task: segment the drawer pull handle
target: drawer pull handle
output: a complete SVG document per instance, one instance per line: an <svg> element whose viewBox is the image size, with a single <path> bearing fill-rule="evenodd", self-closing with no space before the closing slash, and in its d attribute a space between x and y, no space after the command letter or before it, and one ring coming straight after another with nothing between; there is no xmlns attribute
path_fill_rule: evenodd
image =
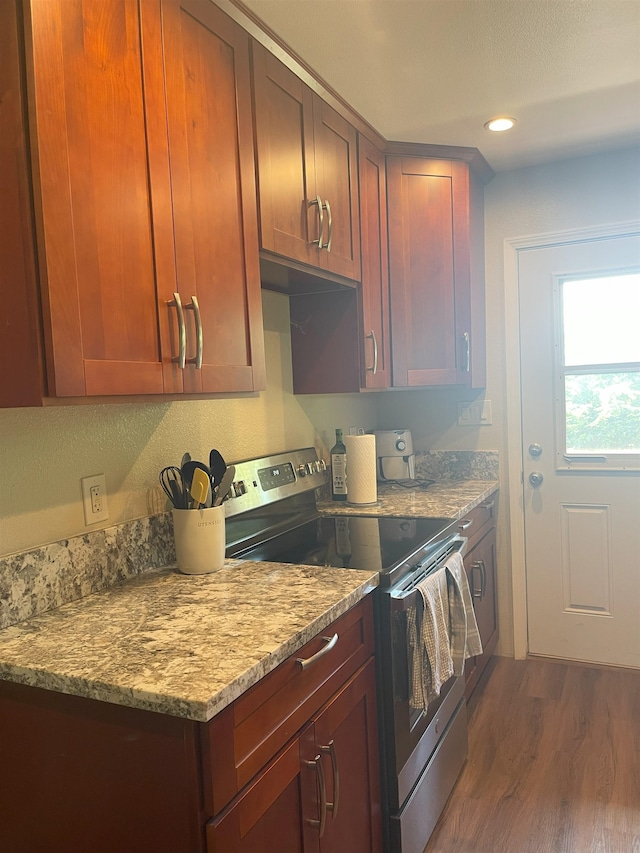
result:
<svg viewBox="0 0 640 853"><path fill-rule="evenodd" d="M325 200L325 208L327 212L328 216L328 240L325 246L327 252L331 252L332 236L332 214L330 204L328 200Z"/></svg>
<svg viewBox="0 0 640 853"><path fill-rule="evenodd" d="M327 802L327 808L332 814L332 819L336 818L338 813L339 797L339 776L336 753L335 754L334 740L332 739L327 746L322 746L320 749L321 753L329 754L331 759L333 779L333 802Z"/></svg>
<svg viewBox="0 0 640 853"><path fill-rule="evenodd" d="M193 310L194 314L196 329L196 356L188 360L188 364L194 364L196 369L202 369L203 353L203 329L199 304L197 297L194 294L190 303L184 306L185 310Z"/></svg>
<svg viewBox="0 0 640 853"><path fill-rule="evenodd" d="M374 376L377 372L378 354L378 349L377 342L374 330L372 330L370 334L365 336L366 339L371 339L373 344L373 366L365 368L367 371L371 371Z"/></svg>
<svg viewBox="0 0 640 853"><path fill-rule="evenodd" d="M472 575L472 596L478 599L482 599L486 592L486 582L487 576L486 571L486 567L483 560L478 560L472 564L472 573L477 569L480 573L480 589L476 588Z"/></svg>
<svg viewBox="0 0 640 853"><path fill-rule="evenodd" d="M311 243L317 243L319 250L324 248L323 240L324 220L323 204L321 199L319 195L314 199L309 202L310 205L317 205L319 213L319 236L317 240L312 240Z"/></svg>
<svg viewBox="0 0 640 853"><path fill-rule="evenodd" d="M307 821L310 826L318 829L319 837L323 837L326 821L327 806L326 787L324 772L321 756L319 753L314 760L309 761L305 761L306 766L315 769L318 781L320 796L320 815L319 820L308 818Z"/></svg>
<svg viewBox="0 0 640 853"><path fill-rule="evenodd" d="M179 340L179 354L177 358L171 360L177 363L180 369L185 369L186 359L186 328L184 318L183 307L179 293L174 292L173 296L173 300L168 302L168 306L176 308L178 320Z"/></svg>
<svg viewBox="0 0 640 853"><path fill-rule="evenodd" d="M300 665L303 670L314 663L334 648L338 640L338 634L336 633L331 637L324 637L322 638L326 645L308 659L297 658L296 661Z"/></svg>
<svg viewBox="0 0 640 853"><path fill-rule="evenodd" d="M464 530L470 527L473 523L473 519L464 519L459 523L458 527L460 530Z"/></svg>
<svg viewBox="0 0 640 853"><path fill-rule="evenodd" d="M490 500L479 505L484 509L489 510L493 509L495 505L495 501L494 500Z"/></svg>

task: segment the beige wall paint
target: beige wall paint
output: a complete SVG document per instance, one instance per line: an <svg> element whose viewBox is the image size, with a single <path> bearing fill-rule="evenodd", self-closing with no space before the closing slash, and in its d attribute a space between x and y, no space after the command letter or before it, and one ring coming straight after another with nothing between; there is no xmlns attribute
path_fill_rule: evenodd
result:
<svg viewBox="0 0 640 853"><path fill-rule="evenodd" d="M267 390L258 394L203 401L127 403L30 409L0 410L0 555L5 555L156 512L167 505L156 481L162 466L177 463L186 449L196 458L207 458L211 446L217 446L229 462L298 446L314 446L325 456L333 443L335 426L361 425L367 429L376 426L376 403L369 395L294 397L292 389L288 301L283 295L263 291L267 373ZM86 528L82 509L80 478L101 472L106 475L109 521Z"/></svg>

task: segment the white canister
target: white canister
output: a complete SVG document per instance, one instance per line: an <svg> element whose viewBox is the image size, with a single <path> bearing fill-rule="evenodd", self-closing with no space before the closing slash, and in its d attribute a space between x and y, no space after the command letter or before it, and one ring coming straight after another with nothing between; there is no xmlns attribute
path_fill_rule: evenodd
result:
<svg viewBox="0 0 640 853"><path fill-rule="evenodd" d="M200 574L212 572L223 567L225 560L225 508L223 504L215 507L183 510L173 509L174 535L178 567L181 572L188 574Z"/></svg>

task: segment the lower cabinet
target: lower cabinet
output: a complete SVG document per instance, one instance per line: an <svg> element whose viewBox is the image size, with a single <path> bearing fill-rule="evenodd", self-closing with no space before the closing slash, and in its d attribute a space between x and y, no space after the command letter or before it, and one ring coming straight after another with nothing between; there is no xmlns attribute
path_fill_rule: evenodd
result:
<svg viewBox="0 0 640 853"><path fill-rule="evenodd" d="M204 723L27 686L0 681L0 750L4 780L0 826L0 853L277 853L303 851L374 853L381 850L381 819L372 604L368 595L208 722Z"/></svg>
<svg viewBox="0 0 640 853"><path fill-rule="evenodd" d="M351 853L381 850L375 695L374 662L371 658L301 732L256 778L221 815L207 824L207 850L211 853L238 851L245 853L274 853L318 850Z"/></svg>
<svg viewBox="0 0 640 853"><path fill-rule="evenodd" d="M465 694L468 699L475 688L495 649L498 637L496 575L496 540L495 511L497 498L495 496L477 507L461 522L461 526L470 525L462 533L469 536L469 545L464 561L483 650L483 654L467 659L465 667Z"/></svg>

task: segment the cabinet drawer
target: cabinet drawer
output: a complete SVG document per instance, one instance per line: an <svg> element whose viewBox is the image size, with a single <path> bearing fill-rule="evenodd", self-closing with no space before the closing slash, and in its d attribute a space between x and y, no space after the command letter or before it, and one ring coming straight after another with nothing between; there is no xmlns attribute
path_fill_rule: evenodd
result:
<svg viewBox="0 0 640 853"><path fill-rule="evenodd" d="M294 735L331 696L373 653L373 624L371 595L337 620L256 684L203 727L203 749L205 808L209 815L216 815ZM306 667L302 667L298 659L309 659L328 645L324 638L339 635L333 648Z"/></svg>
<svg viewBox="0 0 640 853"><path fill-rule="evenodd" d="M497 491L467 513L459 520L458 527L460 534L468 538L468 543L467 552L471 549L495 522L497 507Z"/></svg>

